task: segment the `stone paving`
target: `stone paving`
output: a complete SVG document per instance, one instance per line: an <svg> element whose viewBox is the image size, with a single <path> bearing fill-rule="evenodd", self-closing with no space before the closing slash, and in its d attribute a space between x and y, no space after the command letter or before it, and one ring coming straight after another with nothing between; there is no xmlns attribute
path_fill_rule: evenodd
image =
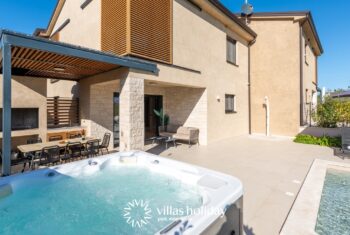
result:
<svg viewBox="0 0 350 235"><path fill-rule="evenodd" d="M350 160L344 160L333 155L333 149L319 146L299 144L293 143L291 139L283 138L252 136L241 136L213 143L207 146L193 146L189 148L186 144L180 145L176 148L172 147L166 150L164 146L151 145L147 145L146 148L149 152L173 159L197 165L215 170L238 177L243 182L244 188L244 230L246 235L271 235L278 234L308 171L314 159L321 159L349 163Z"/></svg>

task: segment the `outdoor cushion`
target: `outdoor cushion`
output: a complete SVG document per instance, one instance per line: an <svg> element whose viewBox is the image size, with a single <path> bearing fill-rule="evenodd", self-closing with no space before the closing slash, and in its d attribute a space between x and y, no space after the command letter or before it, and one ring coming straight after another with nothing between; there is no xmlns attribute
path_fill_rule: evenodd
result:
<svg viewBox="0 0 350 235"><path fill-rule="evenodd" d="M181 126L181 128L180 126L177 130L177 134L180 134L189 135L189 130L190 132L189 128Z"/></svg>
<svg viewBox="0 0 350 235"><path fill-rule="evenodd" d="M177 133L173 135L173 138L181 140L189 140L189 135L187 134Z"/></svg>

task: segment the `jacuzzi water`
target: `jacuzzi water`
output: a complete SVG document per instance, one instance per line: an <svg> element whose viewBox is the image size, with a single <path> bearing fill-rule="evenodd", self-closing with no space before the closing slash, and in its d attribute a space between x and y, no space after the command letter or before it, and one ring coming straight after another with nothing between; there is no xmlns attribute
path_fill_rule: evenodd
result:
<svg viewBox="0 0 350 235"><path fill-rule="evenodd" d="M224 224L226 210L230 211L243 194L241 182L236 178L206 169L141 152L127 152L107 155L93 159L89 159L8 177L0 178L0 234L104 234L140 234L144 235L151 234L199 234L206 230L208 226L220 219ZM206 212L213 209L213 213L200 214L195 212Z"/></svg>
<svg viewBox="0 0 350 235"><path fill-rule="evenodd" d="M350 171L342 171L334 169L328 169L325 180L318 215L316 227L315 231L321 235L326 235L330 234L335 235L341 235L350 234Z"/></svg>
<svg viewBox="0 0 350 235"><path fill-rule="evenodd" d="M0 234L55 234L58 230L62 234L142 234L154 234L169 223L169 221L157 221L162 216L152 212L152 216L141 228L136 223L132 227L124 216L128 203L134 200L147 202L151 210L155 212L159 208L181 208L186 209L186 207L197 208L202 205L202 198L195 187L185 184L180 181L158 173L153 173L149 169L142 167L119 167L101 172L88 176L74 178L63 176L57 176L53 183L49 177L37 184L22 188L16 193L4 199L0 205ZM145 215L142 206L131 212L134 220Z"/></svg>

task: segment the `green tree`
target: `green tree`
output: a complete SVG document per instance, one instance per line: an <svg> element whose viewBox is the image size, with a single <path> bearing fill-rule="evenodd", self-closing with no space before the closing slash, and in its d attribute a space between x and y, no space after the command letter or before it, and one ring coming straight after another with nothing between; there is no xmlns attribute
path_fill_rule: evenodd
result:
<svg viewBox="0 0 350 235"><path fill-rule="evenodd" d="M338 105L339 101L335 100L330 97L327 97L324 102L317 105L316 111L314 114L314 119L320 127L327 127L331 128L336 127L338 122L340 118L339 109Z"/></svg>
<svg viewBox="0 0 350 235"><path fill-rule="evenodd" d="M313 116L315 121L317 122L318 126L332 128L337 127L338 124L349 125L350 123L350 101L346 100L332 99L331 97L327 97L323 103L318 104Z"/></svg>

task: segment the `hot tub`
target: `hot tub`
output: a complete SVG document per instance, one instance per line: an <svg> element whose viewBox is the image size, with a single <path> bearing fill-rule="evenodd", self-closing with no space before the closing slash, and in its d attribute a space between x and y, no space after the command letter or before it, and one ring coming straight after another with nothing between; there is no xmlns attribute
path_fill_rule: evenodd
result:
<svg viewBox="0 0 350 235"><path fill-rule="evenodd" d="M242 234L242 204L243 192L242 183L236 178L217 172L139 151L117 153L43 169L36 171L8 177L0 179L0 234L68 234L176 234Z"/></svg>

